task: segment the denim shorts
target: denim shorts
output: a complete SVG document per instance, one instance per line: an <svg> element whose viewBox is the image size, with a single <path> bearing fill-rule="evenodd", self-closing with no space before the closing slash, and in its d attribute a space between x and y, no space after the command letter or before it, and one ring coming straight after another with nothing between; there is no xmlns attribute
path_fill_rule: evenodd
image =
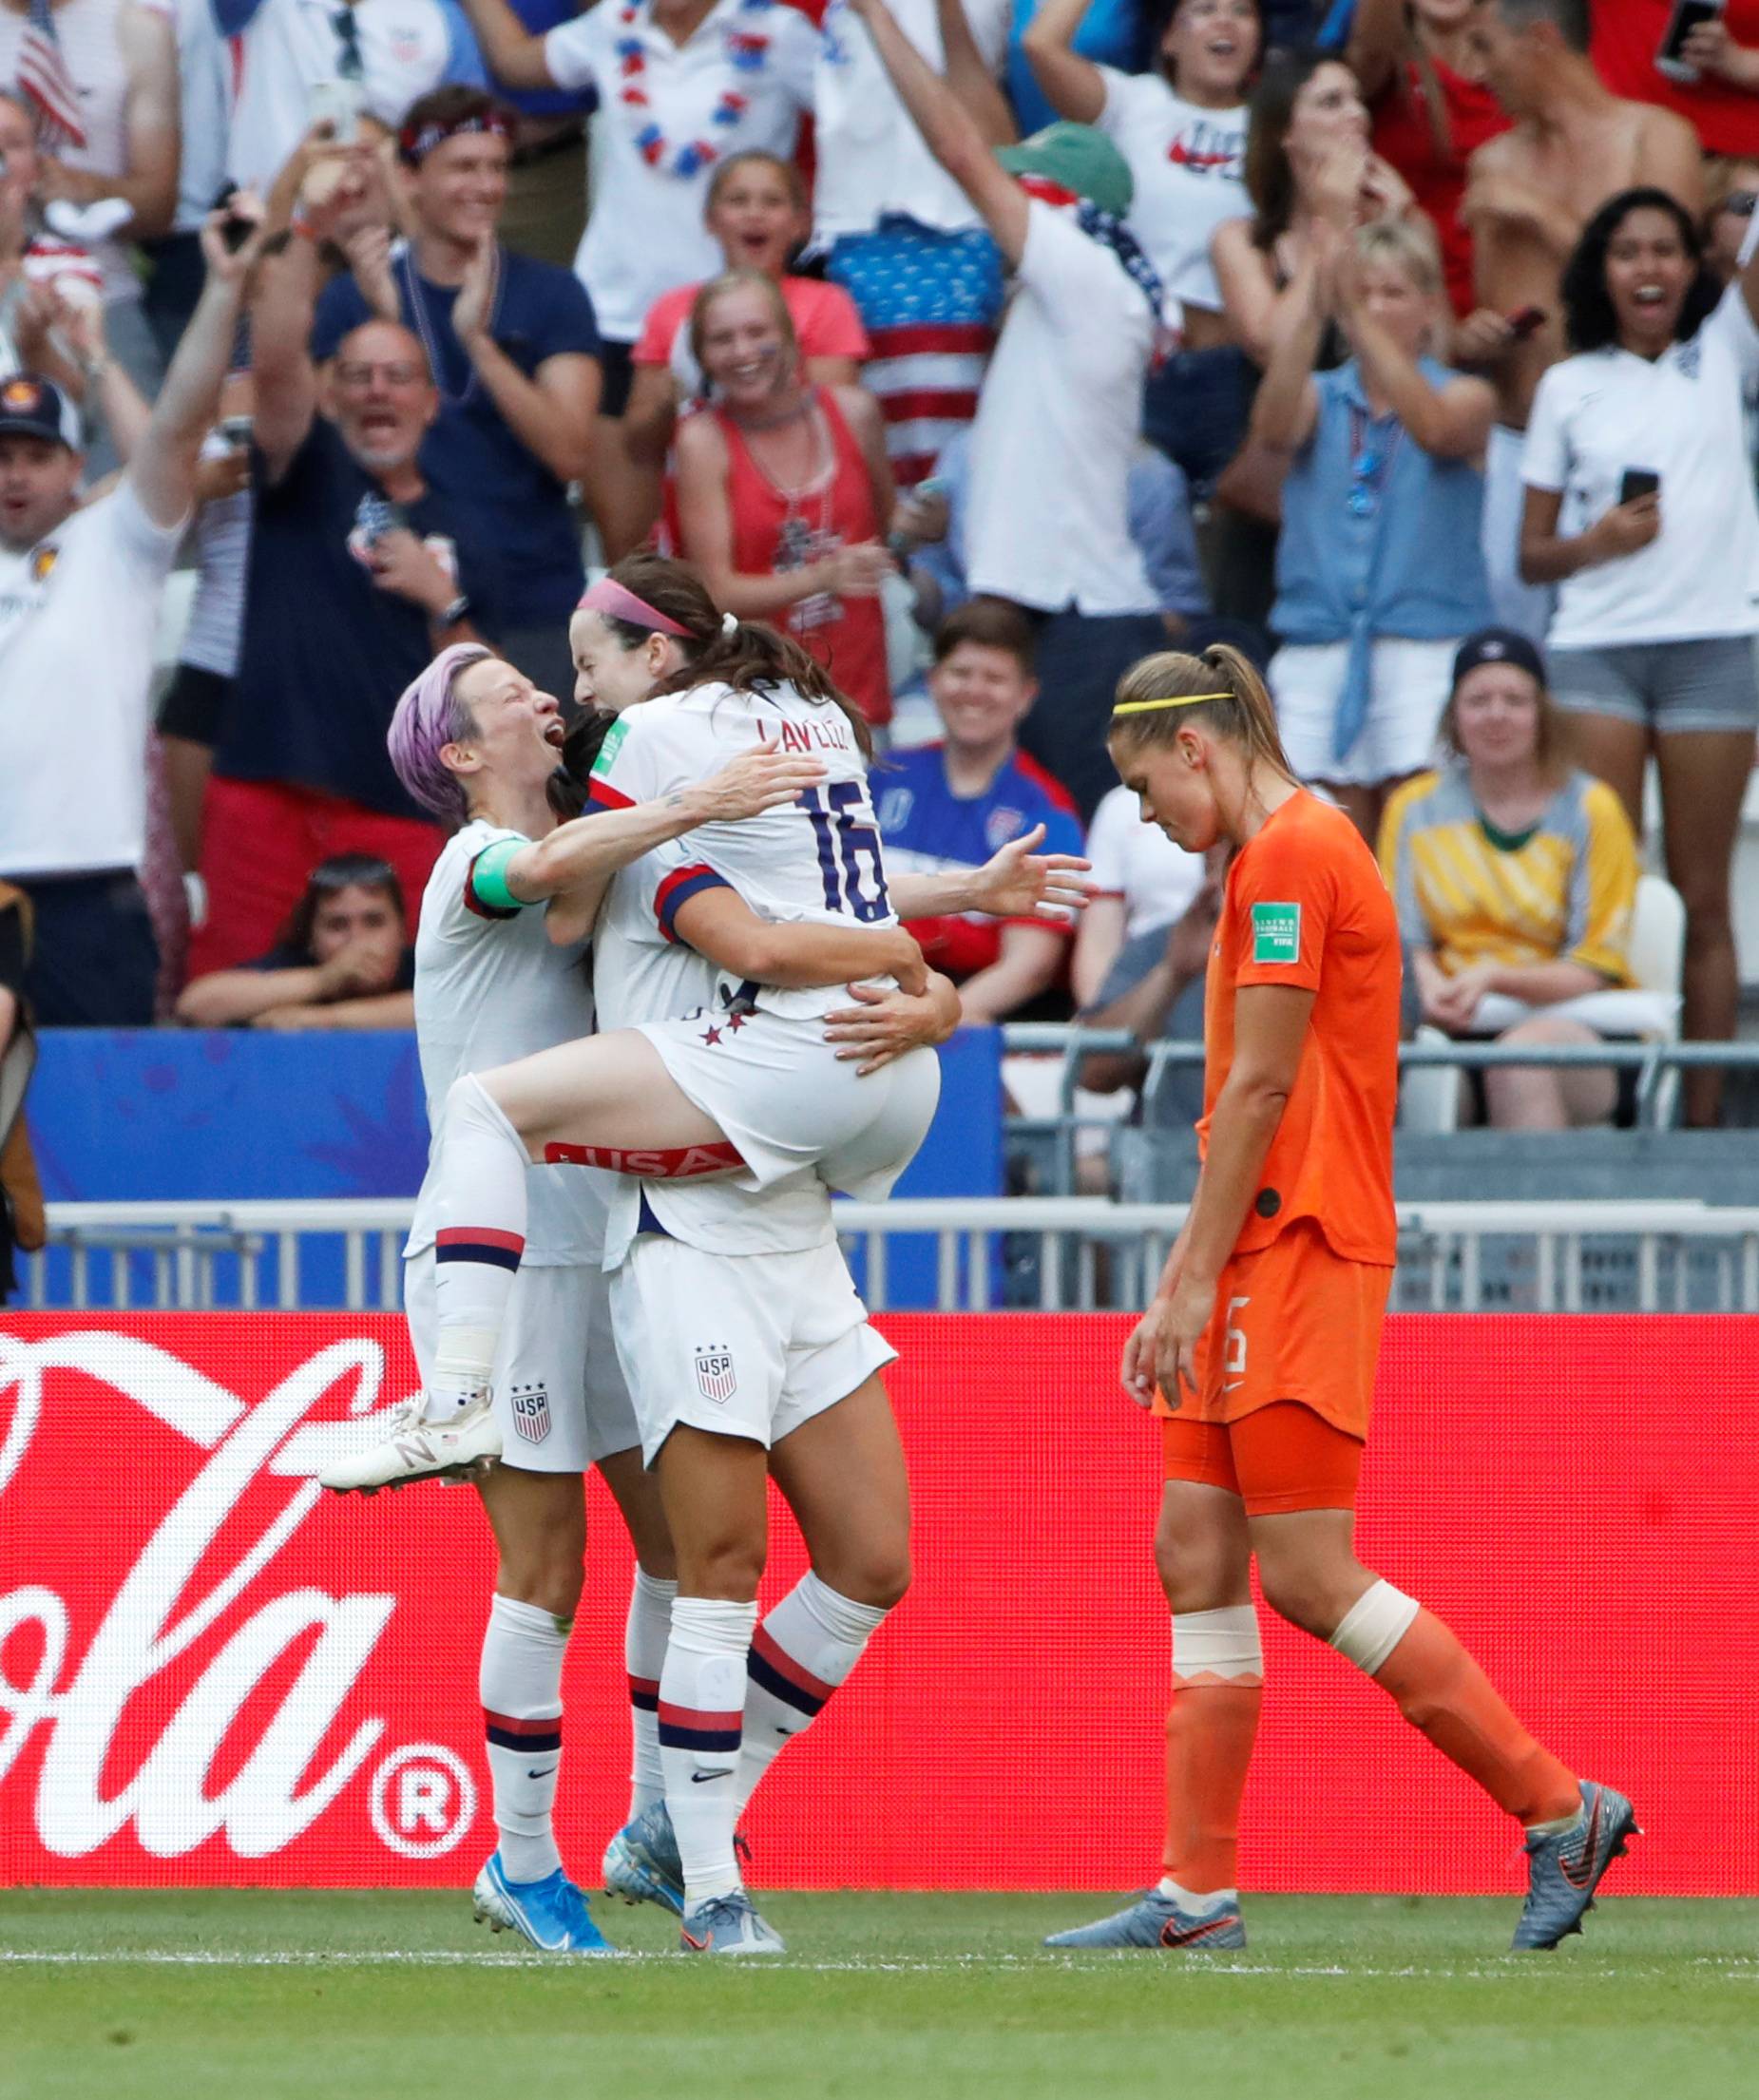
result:
<svg viewBox="0 0 1759 2100"><path fill-rule="evenodd" d="M1693 732L1752 732L1759 728L1759 687L1753 637L1739 636L1668 642L1613 644L1598 648L1558 648L1549 653L1552 696L1562 709L1615 717L1664 734Z"/></svg>

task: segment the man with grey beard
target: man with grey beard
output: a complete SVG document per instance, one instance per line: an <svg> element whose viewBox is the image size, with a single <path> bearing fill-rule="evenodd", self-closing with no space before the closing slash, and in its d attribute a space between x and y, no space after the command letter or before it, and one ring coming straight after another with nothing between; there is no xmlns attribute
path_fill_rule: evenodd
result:
<svg viewBox="0 0 1759 2100"><path fill-rule="evenodd" d="M482 639L495 630L493 566L464 508L433 492L421 474L417 453L440 406L421 340L396 321L369 320L346 334L321 376L308 350L321 272L317 248L354 207L346 181L327 205L299 218L285 250L267 264L253 317L255 516L238 680L220 727L202 813L201 866L208 895L208 919L191 942L191 974L236 966L272 948L314 866L338 852L376 855L397 874L407 900L420 899L443 839L396 781L385 746L394 698L448 642Z"/></svg>

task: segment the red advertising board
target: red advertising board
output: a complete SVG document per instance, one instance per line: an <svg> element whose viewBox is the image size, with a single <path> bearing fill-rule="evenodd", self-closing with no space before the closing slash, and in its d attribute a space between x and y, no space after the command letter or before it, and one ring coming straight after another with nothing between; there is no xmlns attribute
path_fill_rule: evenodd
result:
<svg viewBox="0 0 1759 2100"><path fill-rule="evenodd" d="M348 1419L394 1403L413 1383L402 1323L380 1315L55 1315L0 1322L0 1883L416 1885L468 1883L493 1842L476 1694L477 1653L492 1568L487 1528L468 1490L428 1488L369 1501L322 1499L312 1479ZM776 1767L747 1820L761 1885L1115 1889L1157 1871L1169 1631L1150 1561L1158 1439L1114 1382L1122 1321L1099 1316L920 1316L883 1321L904 1356L890 1381L913 1465L917 1582L851 1682ZM1390 1323L1359 1528L1363 1556L1454 1622L1531 1725L1577 1769L1629 1792L1649 1833L1619 1880L1630 1893L1759 1895L1759 1621L1753 1555L1759 1502L1759 1378L1750 1322L1711 1318L1404 1317ZM1508 1891L1520 1880L1508 1825L1336 1654L1267 1621L1267 1696L1241 1866L1250 1888L1461 1892ZM621 1652L629 1558L609 1502L595 1489L587 1594L570 1651L561 1842L583 1879L622 1814L628 1752ZM798 1543L778 1520L767 1594L799 1573Z"/></svg>

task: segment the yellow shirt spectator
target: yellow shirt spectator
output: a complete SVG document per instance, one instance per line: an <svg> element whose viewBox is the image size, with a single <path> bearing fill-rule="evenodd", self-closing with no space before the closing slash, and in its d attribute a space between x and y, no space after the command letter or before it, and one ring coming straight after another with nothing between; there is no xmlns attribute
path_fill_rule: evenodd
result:
<svg viewBox="0 0 1759 2100"><path fill-rule="evenodd" d="M1477 807L1463 762L1414 777L1392 793L1382 823L1379 850L1383 873L1393 894L1405 947L1430 950L1447 976L1482 962L1510 967L1570 960L1596 971L1616 988L1630 985L1627 952L1639 871L1635 840L1622 806L1612 788L1581 773L1571 773L1534 826L1514 835L1493 828Z"/></svg>

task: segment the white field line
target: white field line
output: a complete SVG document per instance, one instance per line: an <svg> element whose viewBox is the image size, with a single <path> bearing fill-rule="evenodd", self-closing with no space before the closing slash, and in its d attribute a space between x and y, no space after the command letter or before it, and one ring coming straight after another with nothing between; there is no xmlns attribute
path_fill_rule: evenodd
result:
<svg viewBox="0 0 1759 2100"><path fill-rule="evenodd" d="M407 1967L430 1968L538 1969L556 1965L559 1957L526 1952L423 1950L343 1950L298 1949L228 1952L214 1950L56 1951L0 1947L0 1966L125 1966L261 1969ZM1219 1962L1213 1957L1195 1957L1184 1966L1184 1975L1355 1979L1507 1980L1522 1975L1546 1983L1557 1976L1557 1968L1510 1956L1481 1966L1455 1968L1416 1965L1396 1967ZM1078 1973L1097 1965L1096 1957L1046 1955L950 1956L938 1959L893 1959L879 1957L823 1961L770 1957L751 1967L819 1974L864 1973L927 1975L996 1971L1022 1973ZM1759 1981L1759 1956L1699 1956L1667 1963L1649 1962L1578 1971L1575 1975L1616 1983L1673 1978L1687 1970L1713 1970L1731 1981ZM578 1957L583 1960L672 1960L672 1950L652 1954L617 1949L611 1957Z"/></svg>

